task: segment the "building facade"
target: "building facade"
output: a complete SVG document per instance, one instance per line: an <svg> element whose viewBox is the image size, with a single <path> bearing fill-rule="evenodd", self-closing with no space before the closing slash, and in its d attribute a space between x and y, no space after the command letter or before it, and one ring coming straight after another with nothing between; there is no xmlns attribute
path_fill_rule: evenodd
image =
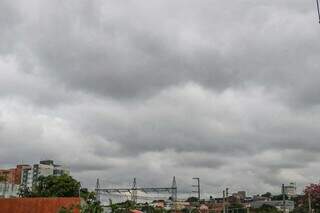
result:
<svg viewBox="0 0 320 213"><path fill-rule="evenodd" d="M2 177L2 181L0 183L0 196L3 197L13 197L17 196L19 186L21 183L22 176L22 172L24 168L29 167L29 165L17 165L16 168L5 169L1 169L0 172L0 176Z"/></svg>
<svg viewBox="0 0 320 213"><path fill-rule="evenodd" d="M296 192L296 185L295 183L291 183L288 185L284 186L284 194L285 194L289 197L295 197L297 195Z"/></svg>
<svg viewBox="0 0 320 213"><path fill-rule="evenodd" d="M63 166L54 164L53 160L47 160L43 161L40 161L39 164L34 164L33 166L27 165L17 165L16 168L6 169L0 169L0 175L4 180L0 182L0 197L15 197L18 195L18 191L20 187L27 187L32 190L33 185L37 183L38 178L41 176L50 176L48 175L60 176L64 174L70 174L69 169Z"/></svg>
<svg viewBox="0 0 320 213"><path fill-rule="evenodd" d="M39 164L34 164L33 167L29 167L22 170L22 177L21 184L24 186L31 188L37 181L40 176L44 176L45 177L50 175L59 176L63 175L64 174L68 174L69 176L70 172L69 169L63 166L55 164L52 160L43 160L45 161L40 161Z"/></svg>
<svg viewBox="0 0 320 213"><path fill-rule="evenodd" d="M259 208L264 205L268 205L276 207L279 210L286 211L284 212L289 212L294 210L294 201L288 200L284 201L286 202L280 201L254 201L251 203L251 207L255 208Z"/></svg>

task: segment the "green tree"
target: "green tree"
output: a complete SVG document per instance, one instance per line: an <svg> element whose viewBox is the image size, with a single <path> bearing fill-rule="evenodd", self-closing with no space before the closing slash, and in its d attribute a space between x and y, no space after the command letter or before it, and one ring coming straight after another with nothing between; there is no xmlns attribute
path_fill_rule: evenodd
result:
<svg viewBox="0 0 320 213"><path fill-rule="evenodd" d="M0 175L0 182L6 182L7 178L5 175Z"/></svg>
<svg viewBox="0 0 320 213"><path fill-rule="evenodd" d="M281 194L279 195L275 195L271 197L271 200L283 200L283 195ZM286 201L288 198L288 197L286 194L285 197Z"/></svg>
<svg viewBox="0 0 320 213"><path fill-rule="evenodd" d="M29 187L25 186L20 186L18 190L18 193L19 197L32 197L32 193Z"/></svg>
<svg viewBox="0 0 320 213"><path fill-rule="evenodd" d="M80 184L77 180L73 179L70 175L65 174L60 176L55 176L51 175L46 177L42 176L39 177L36 184L34 186L32 190L32 196L35 197L72 197L79 196Z"/></svg>
<svg viewBox="0 0 320 213"><path fill-rule="evenodd" d="M256 209L256 212L259 213L279 213L279 212L276 207L266 204L263 204L260 208Z"/></svg>
<svg viewBox="0 0 320 213"><path fill-rule="evenodd" d="M94 192L87 192L89 193L84 193L80 196L85 195L84 197L81 197L85 200L86 204L81 207L81 213L99 213L103 212L103 208L101 206L99 201L97 201L96 197L96 193ZM85 192L87 190L83 190L82 193L83 191Z"/></svg>
<svg viewBox="0 0 320 213"><path fill-rule="evenodd" d="M272 196L273 195L269 192L265 192L267 193L260 195L263 197L271 198Z"/></svg>
<svg viewBox="0 0 320 213"><path fill-rule="evenodd" d="M193 203L193 202L197 202L200 200L196 197L190 197L185 201Z"/></svg>

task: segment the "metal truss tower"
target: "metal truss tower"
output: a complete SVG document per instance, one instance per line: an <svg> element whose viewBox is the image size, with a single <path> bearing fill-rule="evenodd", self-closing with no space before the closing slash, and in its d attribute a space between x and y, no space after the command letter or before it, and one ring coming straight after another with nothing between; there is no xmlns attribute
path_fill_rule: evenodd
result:
<svg viewBox="0 0 320 213"><path fill-rule="evenodd" d="M133 183L133 185L131 191L131 200L133 203L137 203L137 189L136 182L136 178L134 178Z"/></svg>
<svg viewBox="0 0 320 213"><path fill-rule="evenodd" d="M198 177L193 177L195 178L191 178L197 181L197 183L198 184L194 185L191 186L196 188L196 191L192 191L196 193L197 193L197 197L200 202L200 197L201 199L200 194L201 194L200 187L200 178Z"/></svg>

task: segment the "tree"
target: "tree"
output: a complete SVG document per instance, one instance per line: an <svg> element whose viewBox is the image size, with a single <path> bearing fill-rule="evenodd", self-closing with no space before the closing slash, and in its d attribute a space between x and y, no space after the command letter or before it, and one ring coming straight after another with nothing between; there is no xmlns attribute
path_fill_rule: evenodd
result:
<svg viewBox="0 0 320 213"><path fill-rule="evenodd" d="M260 195L263 197L271 198L272 196L273 195L269 192L265 192L267 193Z"/></svg>
<svg viewBox="0 0 320 213"><path fill-rule="evenodd" d="M196 202L197 202L200 200L196 197L189 197L186 201L191 203Z"/></svg>
<svg viewBox="0 0 320 213"><path fill-rule="evenodd" d="M0 175L0 182L6 182L7 178L5 175Z"/></svg>
<svg viewBox="0 0 320 213"><path fill-rule="evenodd" d="M101 206L99 201L97 201L96 197L96 193L94 192L88 192L87 194L85 193L82 194L87 196L83 197L86 203L86 204L81 207L81 213L99 213L103 212L103 208ZM86 191L85 189L84 191Z"/></svg>
<svg viewBox="0 0 320 213"><path fill-rule="evenodd" d="M279 212L276 207L266 204L263 204L260 208L256 209L256 212L259 213L279 213Z"/></svg>
<svg viewBox="0 0 320 213"><path fill-rule="evenodd" d="M271 200L283 200L283 195L281 194L279 195L275 195L271 197ZM286 201L288 198L288 197L286 194L285 197Z"/></svg>
<svg viewBox="0 0 320 213"><path fill-rule="evenodd" d="M29 187L22 185L24 186L20 186L18 190L18 193L19 197L32 197L32 193Z"/></svg>
<svg viewBox="0 0 320 213"><path fill-rule="evenodd" d="M80 184L77 180L73 179L70 175L65 174L60 176L55 176L51 175L46 177L42 176L39 177L36 184L33 187L31 196L34 197L72 197L79 196Z"/></svg>
<svg viewBox="0 0 320 213"><path fill-rule="evenodd" d="M313 209L317 212L320 212L320 184L311 184L305 188L304 193L303 199L302 202L303 203L302 205L306 207L308 206L308 200L309 194L311 199L311 203L312 209Z"/></svg>

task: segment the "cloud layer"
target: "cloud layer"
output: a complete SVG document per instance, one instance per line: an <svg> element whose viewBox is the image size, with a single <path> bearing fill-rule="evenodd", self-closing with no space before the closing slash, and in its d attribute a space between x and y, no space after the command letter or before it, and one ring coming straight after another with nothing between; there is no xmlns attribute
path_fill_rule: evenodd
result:
<svg viewBox="0 0 320 213"><path fill-rule="evenodd" d="M0 142L0 163L4 166L12 166L17 163L32 163L42 159L51 158L70 167L74 175L86 186L92 187L99 176L105 186L125 186L136 176L142 185L169 185L172 177L176 175L181 191L191 192L192 177L201 176L204 192L218 196L224 186L236 190L244 189L251 193L270 191L279 193L281 183L296 182L301 189L307 183L317 181L320 174L318 153L320 149L319 138L320 117L319 96L320 45L318 41L320 30L315 17L315 4L295 0L291 1L267 0L243 0L235 2L205 0L200 2L188 0L162 1L134 1L122 2L117 0L99 1L14 1L5 0L0 3Z"/></svg>

